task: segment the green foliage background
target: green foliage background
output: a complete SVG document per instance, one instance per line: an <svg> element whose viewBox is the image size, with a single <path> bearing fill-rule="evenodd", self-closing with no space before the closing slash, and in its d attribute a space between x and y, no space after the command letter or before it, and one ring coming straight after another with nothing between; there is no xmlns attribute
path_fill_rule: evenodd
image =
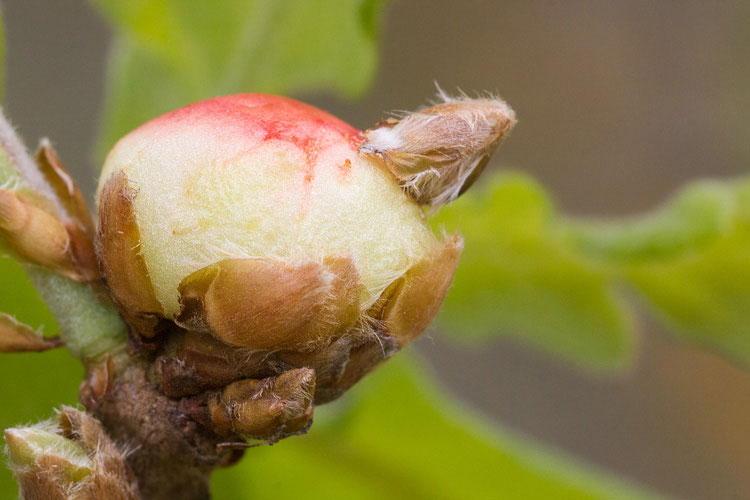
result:
<svg viewBox="0 0 750 500"><path fill-rule="evenodd" d="M654 212L628 220L606 221L575 220L559 213L546 190L524 174L508 172L486 178L483 184L432 219L436 230L460 231L467 239L461 265L438 322L444 331L476 342L498 335L514 335L587 368L613 370L626 365L633 350L635 330L630 297L634 297L677 338L717 350L746 365L750 359L750 180L698 183L688 187ZM647 498L651 496L488 424L439 392L420 362L403 353L357 387L340 403L316 410L316 422L309 435L249 451L239 465L215 475L216 498L554 498ZM241 91L284 93L314 89L334 90L352 96L364 91L377 66L377 37L385 6L383 0L234 0L218 3L208 0L90 0L111 23L116 34L107 77L107 94L99 149L102 154L124 133L160 113L206 97ZM6 427L47 417L54 406L74 403L82 369L64 350L51 353L4 356L0 369L0 400L7 402L0 414L0 424ZM0 309L54 334L56 324L17 263L0 259ZM15 496L16 487L7 471L1 471L0 496Z"/></svg>

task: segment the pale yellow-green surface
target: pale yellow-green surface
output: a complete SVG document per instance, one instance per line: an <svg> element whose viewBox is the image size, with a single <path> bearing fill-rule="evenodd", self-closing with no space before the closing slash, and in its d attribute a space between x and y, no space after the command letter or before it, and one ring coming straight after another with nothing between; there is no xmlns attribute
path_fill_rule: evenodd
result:
<svg viewBox="0 0 750 500"><path fill-rule="evenodd" d="M44 423L37 426L7 429L5 433L8 453L12 464L16 466L31 466L41 455L50 455L63 459L58 465L67 464L65 472L71 481L77 481L90 474L93 468L93 462L78 445L54 432L54 427L50 424Z"/></svg>
<svg viewBox="0 0 750 500"><path fill-rule="evenodd" d="M309 163L303 152L286 141L241 137L236 144L199 125L192 127L178 127L155 134L134 133L122 140L108 157L99 187L115 172L123 170L135 195L135 213L141 236L141 249L157 295L168 316L179 311L177 288L182 278L199 269L224 258L269 258L321 260L328 255L348 255L354 259L364 285L362 308L369 306L385 287L425 255L437 240L423 220L422 210L403 193L392 176L380 165L359 155L347 141L336 142L318 153L313 163Z"/></svg>

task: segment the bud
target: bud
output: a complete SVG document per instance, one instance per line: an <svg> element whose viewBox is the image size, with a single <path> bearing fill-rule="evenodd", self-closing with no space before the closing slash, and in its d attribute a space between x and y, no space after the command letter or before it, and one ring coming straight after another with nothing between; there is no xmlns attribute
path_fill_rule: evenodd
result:
<svg viewBox="0 0 750 500"><path fill-rule="evenodd" d="M270 436L305 429L312 403L333 400L375 366L421 334L434 318L451 282L462 247L460 236L437 237L428 226L414 186L392 166L397 149L374 149L361 132L316 108L282 97L250 94L209 99L167 114L148 123L121 139L107 157L99 185L96 249L106 283L132 329L156 351L163 392L173 397L195 397L192 406L216 393L208 407L212 417L198 419L221 434L242 428L241 436ZM510 126L509 107L492 100L477 105L464 100L445 104L432 113L445 123L471 123L473 128L447 146L434 146L436 162L446 152L473 156L449 167L453 181L466 187ZM310 393L299 401L300 391L270 402L260 388L302 375ZM449 174L441 173L440 190L419 191L447 201L462 189L447 186ZM256 417L240 417L230 411L241 401ZM419 168L429 168L426 155ZM463 149L456 141L470 141Z"/></svg>
<svg viewBox="0 0 750 500"><path fill-rule="evenodd" d="M5 437L8 455L13 466L19 468L33 468L41 461L53 461L61 465L56 468L59 473L59 479L71 483L79 481L93 472L93 462L80 446L56 433L54 425L48 422L33 427L11 428L5 430Z"/></svg>
<svg viewBox="0 0 750 500"><path fill-rule="evenodd" d="M35 162L29 162L34 174L44 179L49 185L52 198L30 188L22 181L10 189L0 189L0 248L9 250L22 261L41 266L77 281L91 282L99 280L100 276L92 243L93 223L81 192L63 167L48 141L43 140Z"/></svg>
<svg viewBox="0 0 750 500"><path fill-rule="evenodd" d="M366 142L359 148L362 152L380 157L412 198L421 204L438 207L452 201L469 188L479 176L503 138L516 122L514 111L503 101L498 99L471 99L467 97L451 98L441 91L440 95L444 102L413 113L407 113L400 119L383 120L365 133Z"/></svg>
<svg viewBox="0 0 750 500"><path fill-rule="evenodd" d="M278 376L260 380L248 379L234 382L220 393L211 398L208 404L208 412L216 431L222 435L238 435L245 437L275 441L283 437L305 431L311 422L313 410L312 402L315 385L315 375L312 369L301 368L287 371Z"/></svg>
<svg viewBox="0 0 750 500"><path fill-rule="evenodd" d="M74 278L73 266L68 251L70 245L68 232L62 222L38 203L36 199L18 192L9 190L0 190L0 239L6 247L25 260L59 272Z"/></svg>
<svg viewBox="0 0 750 500"><path fill-rule="evenodd" d="M10 464L17 478L23 497L28 500L94 500L106 498L113 500L134 500L138 498L135 482L131 472L125 463L123 456L93 418L73 408L65 408L60 412L58 422L49 421L32 427L10 428L5 431L6 451L10 459Z"/></svg>

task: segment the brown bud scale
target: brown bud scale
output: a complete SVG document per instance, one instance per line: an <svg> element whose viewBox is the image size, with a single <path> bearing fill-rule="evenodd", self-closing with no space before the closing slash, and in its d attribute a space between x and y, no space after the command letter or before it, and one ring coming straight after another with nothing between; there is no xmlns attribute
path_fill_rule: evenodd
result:
<svg viewBox="0 0 750 500"><path fill-rule="evenodd" d="M365 142L359 149L364 153L374 155L381 158L409 195L421 204L438 207L452 201L470 187L480 174L504 137L516 122L515 113L504 101L497 99L452 98L441 92L444 102L416 112L406 114L399 119L390 119L382 121L373 128L365 132Z"/></svg>
<svg viewBox="0 0 750 500"><path fill-rule="evenodd" d="M59 337L54 337L46 338L36 333L31 327L21 323L11 316L0 312L0 353L23 352L39 352L59 347L63 344Z"/></svg>
<svg viewBox="0 0 750 500"><path fill-rule="evenodd" d="M96 243L96 249L103 275L109 288L124 314L141 335L150 337L154 335L158 319L162 314L162 308L155 296L145 263L139 252L140 241L139 232L132 203L134 193L128 184L125 173L121 172L108 181L102 191L99 204L99 222Z"/></svg>

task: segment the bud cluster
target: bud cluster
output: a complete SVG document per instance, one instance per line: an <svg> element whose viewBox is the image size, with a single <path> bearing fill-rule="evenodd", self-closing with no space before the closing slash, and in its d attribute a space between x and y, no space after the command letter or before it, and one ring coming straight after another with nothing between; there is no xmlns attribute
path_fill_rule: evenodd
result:
<svg viewBox="0 0 750 500"><path fill-rule="evenodd" d="M426 223L423 206L437 207L454 199L474 181L515 119L508 105L496 99L454 99L382 124L364 133L319 110L293 100L267 95L245 94L202 101L149 122L119 141L107 158L99 184L96 248L102 274L138 345L154 354L154 375L166 395L180 399L185 413L223 437L273 440L308 429L314 405L335 399L373 368L420 335L434 318L450 285L463 245L459 235L437 237Z"/></svg>

